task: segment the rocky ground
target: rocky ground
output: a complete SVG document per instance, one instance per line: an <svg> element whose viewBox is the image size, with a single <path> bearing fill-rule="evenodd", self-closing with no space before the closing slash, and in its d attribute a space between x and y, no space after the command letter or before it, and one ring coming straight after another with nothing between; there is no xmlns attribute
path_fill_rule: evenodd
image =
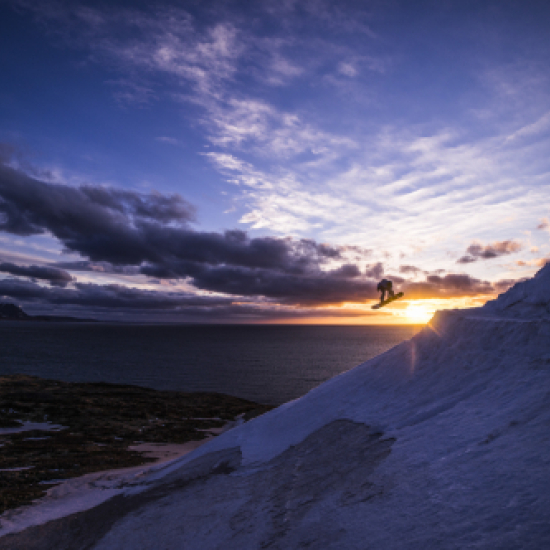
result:
<svg viewBox="0 0 550 550"><path fill-rule="evenodd" d="M230 396L213 393L189 393L154 390L142 387L101 383L69 383L22 375L0 376L0 512L26 504L41 496L58 481L96 471L135 466L155 460L127 447L143 442L182 443L204 439L208 434L205 430L219 428L240 416L246 420L268 411L271 407ZM22 427L22 422L49 423L64 426L57 430L27 430L14 433L2 433L2 429Z"/></svg>

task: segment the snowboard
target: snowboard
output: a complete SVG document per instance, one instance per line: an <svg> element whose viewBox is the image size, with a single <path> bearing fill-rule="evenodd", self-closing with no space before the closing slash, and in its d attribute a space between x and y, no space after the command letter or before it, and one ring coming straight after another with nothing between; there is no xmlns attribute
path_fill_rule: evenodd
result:
<svg viewBox="0 0 550 550"><path fill-rule="evenodd" d="M387 299L380 303L378 303L372 306L371 309L378 309L400 298L404 296L404 295L403 291L399 293L394 295L394 296Z"/></svg>

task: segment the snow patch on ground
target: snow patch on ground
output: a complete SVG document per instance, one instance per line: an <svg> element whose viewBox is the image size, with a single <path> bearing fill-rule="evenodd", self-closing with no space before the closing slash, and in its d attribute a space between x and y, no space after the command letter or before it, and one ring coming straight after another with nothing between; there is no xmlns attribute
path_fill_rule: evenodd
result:
<svg viewBox="0 0 550 550"><path fill-rule="evenodd" d="M9 434L18 433L26 431L36 430L45 431L56 431L68 428L65 426L59 425L48 422L43 422L39 423L27 421L21 421L21 427L4 428L0 428L0 436Z"/></svg>
<svg viewBox="0 0 550 550"><path fill-rule="evenodd" d="M183 456L193 451L208 441L210 439L204 439L197 441L190 441L182 444L166 443L141 443L129 446L128 449L132 451L136 451L141 453L147 458L157 459L156 464L163 463Z"/></svg>
<svg viewBox="0 0 550 550"><path fill-rule="evenodd" d="M154 463L135 467L96 472L79 477L59 481L63 482L48 491L45 497L36 501L33 505L13 510L9 510L0 516L0 537L15 532L89 509L100 504L132 487L146 488L147 484L143 485L148 476L162 471L173 461L181 459L211 440L214 435L227 431L242 423L242 419L238 418L234 421L230 421L220 428L207 429L212 435L204 439L180 444L142 443L130 446L130 450L141 452L147 457L157 459ZM51 425L53 430L55 425Z"/></svg>

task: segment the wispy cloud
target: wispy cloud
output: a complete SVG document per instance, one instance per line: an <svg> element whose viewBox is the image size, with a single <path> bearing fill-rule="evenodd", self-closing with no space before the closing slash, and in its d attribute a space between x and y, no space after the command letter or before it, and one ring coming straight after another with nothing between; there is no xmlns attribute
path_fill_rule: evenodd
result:
<svg viewBox="0 0 550 550"><path fill-rule="evenodd" d="M172 137L166 136L160 136L155 138L156 141L176 146L181 144L181 142L177 139Z"/></svg>
<svg viewBox="0 0 550 550"><path fill-rule="evenodd" d="M240 100L232 98L226 102L204 103L211 117L206 123L211 129L210 139L214 144L224 148L231 147L236 150L246 149L254 152L262 157L277 157L285 159L304 153L313 155L332 156L338 151L353 149L357 147L353 139L324 131L304 121L296 114L281 111L264 101L249 99Z"/></svg>
<svg viewBox="0 0 550 550"><path fill-rule="evenodd" d="M543 115L534 122L524 125L505 138L507 142L514 141L529 137L538 136L550 133L550 112Z"/></svg>
<svg viewBox="0 0 550 550"><path fill-rule="evenodd" d="M473 140L456 132L445 131L427 136L415 136L411 130L386 129L378 136L365 139L363 147L351 148L337 152L331 147L332 158L318 168L310 161L288 165L284 173L260 171L253 164L242 162L236 155L210 154L223 170L234 172L234 182L249 189L243 192L243 199L251 208L243 221L256 224L260 219L263 227L295 234L319 224L335 240L346 238L363 245L409 252L425 238L434 244L436 237L452 238L449 228L466 238L490 234L488 221L495 225L508 216L527 223L533 212L541 212L550 183L545 175L549 163L531 162L532 148L524 147L512 153L504 135Z"/></svg>
<svg viewBox="0 0 550 550"><path fill-rule="evenodd" d="M354 77L358 75L358 71L354 64L347 62L341 62L338 67L338 71L342 74L349 77Z"/></svg>
<svg viewBox="0 0 550 550"><path fill-rule="evenodd" d="M174 99L200 106L205 112L201 119L213 144L223 147L247 148L265 156L274 155L284 158L302 153L325 154L334 149L354 147L353 139L328 132L307 121L298 113L282 110L250 93L244 92L237 79L255 75L258 83L281 85L304 73L305 69L284 52L292 45L296 46L296 38L261 36L237 19L213 19L208 26L200 26L188 12L180 8L159 8L148 12L121 8L102 10L77 5L73 8L52 2L50 9L39 7L25 0L18 0L18 4L33 12L44 21L48 22L69 41L88 47L94 60L114 66L125 75L108 83L119 87L115 94L118 99L140 104L149 102L167 93ZM152 79L159 76L171 79L163 82L164 93ZM334 11L328 6L320 6L319 10Z"/></svg>

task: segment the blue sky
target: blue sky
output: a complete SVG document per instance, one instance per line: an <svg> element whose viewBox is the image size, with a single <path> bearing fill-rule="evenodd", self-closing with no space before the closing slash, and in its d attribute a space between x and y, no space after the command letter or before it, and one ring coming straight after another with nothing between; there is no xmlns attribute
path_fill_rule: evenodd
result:
<svg viewBox="0 0 550 550"><path fill-rule="evenodd" d="M6 222L0 236L0 263L8 264L0 274L0 293L36 311L88 312L102 318L237 321L394 322L414 318L406 312L480 304L515 280L533 275L550 256L550 75L550 7L543 2L322 2L176 2L158 3L1 0L0 9L0 126L5 189L13 188L16 176L29 194L34 181L42 184L45 197L67 188L97 188L129 191L109 212L128 211L128 201L179 195L189 209L180 218L146 217L164 228L185 227L186 236L223 235L232 230L247 232L243 246L256 250L258 243L280 243L294 267L210 255L203 261L212 267L238 270L224 273L224 285L180 263L189 259L190 250L135 257L131 263L111 253L90 252L90 247L66 236L80 230L65 220L63 230L34 206L0 193L5 219L23 211L34 219L33 231ZM78 295L84 290L119 296L125 289L175 300L174 306L133 308L116 300L98 309ZM375 282L382 275L392 278L411 297L394 310L373 315L366 305L376 299ZM22 275L9 265L60 268L73 278L69 284L52 288L50 279ZM320 282L331 287L326 299L299 299L299 288ZM223 306L198 305L192 310L179 303L181 296L225 299ZM141 231L138 212L132 211L117 227ZM260 287L248 291L236 283L240 276L264 281ZM292 278L292 291L281 290L281 275ZM106 243L116 238L96 228L96 238ZM91 194L78 197L82 217ZM318 256L321 244L338 252ZM309 266L296 272L295 260ZM200 240L184 246L208 246ZM342 274L341 265L357 266Z"/></svg>

